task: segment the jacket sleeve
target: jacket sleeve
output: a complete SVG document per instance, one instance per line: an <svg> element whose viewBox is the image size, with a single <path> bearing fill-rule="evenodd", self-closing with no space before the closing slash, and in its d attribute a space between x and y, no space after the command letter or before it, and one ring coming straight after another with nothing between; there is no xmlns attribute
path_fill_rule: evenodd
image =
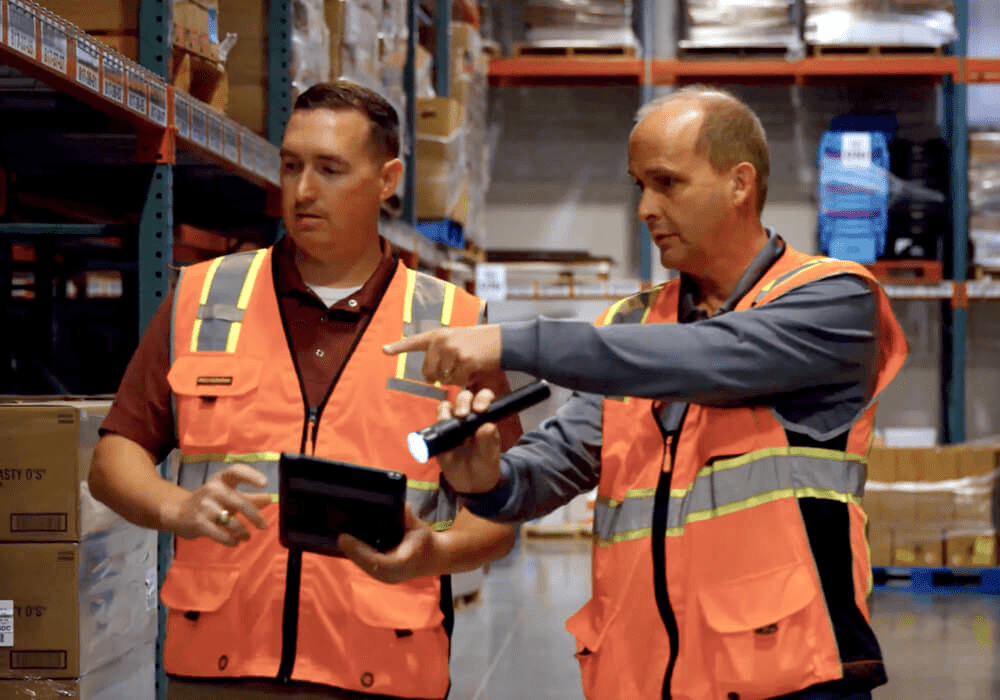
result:
<svg viewBox="0 0 1000 700"><path fill-rule="evenodd" d="M600 472L602 400L598 395L576 393L550 418L543 422L539 429L525 434L517 445L504 453L501 458L501 480L493 491L478 497L463 497L463 503L476 515L500 522L519 522L541 516L568 502L575 496L596 487Z"/></svg>
<svg viewBox="0 0 1000 700"><path fill-rule="evenodd" d="M773 399L807 389L860 386L871 392L878 349L878 324L875 295L867 282L858 276L846 274L807 283L762 306L686 324L614 324L596 327L586 322L544 319L502 325L502 367L527 372L571 389L609 396L623 395L724 406Z"/></svg>

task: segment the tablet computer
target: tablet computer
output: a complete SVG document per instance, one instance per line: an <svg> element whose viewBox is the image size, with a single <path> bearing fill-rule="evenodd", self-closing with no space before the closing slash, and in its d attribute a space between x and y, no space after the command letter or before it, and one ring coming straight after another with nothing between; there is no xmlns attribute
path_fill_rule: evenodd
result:
<svg viewBox="0 0 1000 700"><path fill-rule="evenodd" d="M379 551L387 551L397 546L403 538L407 478L401 473L293 453L282 453L279 464L279 540L287 548L313 552L333 556L345 556L336 543L339 534L345 532L360 539Z"/></svg>

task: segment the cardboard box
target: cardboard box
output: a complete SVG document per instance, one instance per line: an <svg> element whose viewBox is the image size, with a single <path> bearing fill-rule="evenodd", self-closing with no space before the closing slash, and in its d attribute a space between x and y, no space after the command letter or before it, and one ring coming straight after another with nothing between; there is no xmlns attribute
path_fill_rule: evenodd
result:
<svg viewBox="0 0 1000 700"><path fill-rule="evenodd" d="M110 406L110 400L83 400L13 403L0 403L0 468L0 541L73 541L92 531L100 530L107 523L110 512L90 496L87 481L94 448L98 440L98 429Z"/></svg>
<svg viewBox="0 0 1000 700"><path fill-rule="evenodd" d="M228 103L226 114L231 118L258 134L266 136L268 128L268 92L266 80L256 83L233 83L230 75L230 81L228 85Z"/></svg>
<svg viewBox="0 0 1000 700"><path fill-rule="evenodd" d="M156 671L155 642L141 645L103 666L79 678L62 680L54 679L34 679L0 680L0 698L6 700L156 700Z"/></svg>
<svg viewBox="0 0 1000 700"><path fill-rule="evenodd" d="M0 652L0 678L36 677L70 679L85 675L122 656L133 648L154 640L157 632L157 533L122 522L121 526L76 543L0 543L0 599L13 602L13 646Z"/></svg>
<svg viewBox="0 0 1000 700"><path fill-rule="evenodd" d="M895 527L892 534L893 566L920 567L941 566L943 562L943 546L942 531L938 529L927 529L915 527Z"/></svg>
<svg viewBox="0 0 1000 700"><path fill-rule="evenodd" d="M138 61L138 36L135 34L116 34L102 33L100 34L93 34L92 37L101 43L112 48L118 52L134 61Z"/></svg>
<svg viewBox="0 0 1000 700"><path fill-rule="evenodd" d="M465 111L463 105L456 100L445 97L437 97L433 98L417 98L416 132L418 136L426 136L447 138L451 136L463 126L465 119Z"/></svg>
<svg viewBox="0 0 1000 700"><path fill-rule="evenodd" d="M45 0L44 6L55 14L88 32L129 33L137 34L139 25L139 3L134 0Z"/></svg>
<svg viewBox="0 0 1000 700"><path fill-rule="evenodd" d="M890 566L892 563L892 556L893 552L892 543L892 530L887 525L872 523L869 526L868 536L871 561L872 566Z"/></svg>
<svg viewBox="0 0 1000 700"><path fill-rule="evenodd" d="M267 3L263 0L219 0L218 21L218 32L220 37L224 37L229 33L236 33L238 40L227 56L226 64L230 85L256 85L266 83L268 75L267 28Z"/></svg>
<svg viewBox="0 0 1000 700"><path fill-rule="evenodd" d="M947 567L993 567L997 565L998 559L995 533L987 534L968 534L960 532L946 532L944 540L944 546Z"/></svg>
<svg viewBox="0 0 1000 700"><path fill-rule="evenodd" d="M896 450L889 448L876 446L871 448L868 459L867 474L867 480L884 483L892 483L897 481L896 474Z"/></svg>
<svg viewBox="0 0 1000 700"><path fill-rule="evenodd" d="M457 183L447 178L418 177L416 191L416 214L419 219L450 219L464 225L468 210L468 179L459 180Z"/></svg>

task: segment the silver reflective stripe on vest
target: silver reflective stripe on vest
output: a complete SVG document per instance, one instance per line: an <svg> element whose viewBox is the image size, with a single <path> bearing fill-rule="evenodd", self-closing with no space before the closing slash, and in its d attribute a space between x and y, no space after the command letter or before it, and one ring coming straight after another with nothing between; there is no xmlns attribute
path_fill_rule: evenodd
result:
<svg viewBox="0 0 1000 700"><path fill-rule="evenodd" d="M267 479L267 485L261 489L242 483L237 490L253 493L279 494L279 465L280 453L255 453L251 454L218 454L186 455L182 457L178 477L178 485L193 492L204 485L209 478L237 463L246 464L264 474ZM436 530L447 529L453 523L457 510L456 503L448 499L437 482L423 482L408 479L406 499L415 514Z"/></svg>
<svg viewBox="0 0 1000 700"><path fill-rule="evenodd" d="M438 279L408 270L407 291L408 295L404 309L403 338L427 331L450 325L455 287ZM409 352L398 355L396 376L387 381L387 388L433 399L440 401L446 399L446 390L425 382L422 371L425 354L421 352Z"/></svg>
<svg viewBox="0 0 1000 700"><path fill-rule="evenodd" d="M757 306L773 289L794 276L819 264L831 262L832 258L824 257L811 260L798 267L791 270L781 275L768 284L764 286L750 306Z"/></svg>
<svg viewBox="0 0 1000 700"><path fill-rule="evenodd" d="M816 448L770 448L749 453L741 457L719 461L700 470L695 480L688 489L671 489L668 509L667 536L680 536L689 524L723 516L784 498L817 498L858 503L863 490L865 475L865 460L861 457L841 452ZM652 521L652 492L628 492L623 503L599 500L595 507L595 541L601 546L649 535Z"/></svg>
<svg viewBox="0 0 1000 700"><path fill-rule="evenodd" d="M197 317L201 322L195 349L199 351L226 351L232 325L242 321L244 311L237 306L249 272L259 251L250 251L224 256L212 276L207 296L197 310Z"/></svg>

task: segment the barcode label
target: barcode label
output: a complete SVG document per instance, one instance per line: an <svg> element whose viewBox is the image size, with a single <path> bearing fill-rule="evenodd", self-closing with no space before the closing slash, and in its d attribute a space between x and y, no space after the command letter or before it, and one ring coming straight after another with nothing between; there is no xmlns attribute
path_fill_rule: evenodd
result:
<svg viewBox="0 0 1000 700"><path fill-rule="evenodd" d="M864 132L845 132L842 137L841 160L844 167L853 168L869 168L872 164L872 145L871 134Z"/></svg>
<svg viewBox="0 0 1000 700"><path fill-rule="evenodd" d="M124 71L122 61L114 57L107 53L103 53L103 92L104 96L120 104L124 103Z"/></svg>
<svg viewBox="0 0 1000 700"><path fill-rule="evenodd" d="M174 123L178 130L178 135L183 138L190 138L190 107L187 101L182 98L175 91L174 106Z"/></svg>
<svg viewBox="0 0 1000 700"><path fill-rule="evenodd" d="M218 117L213 115L209 115L208 122L208 143L209 149L217 153L222 154L223 150L223 140L222 128L223 130L222 120Z"/></svg>
<svg viewBox="0 0 1000 700"><path fill-rule="evenodd" d="M36 15L32 9L15 0L9 0L7 7L7 14L8 20L7 43L11 48L32 58L36 57L37 46L36 23Z"/></svg>
<svg viewBox="0 0 1000 700"><path fill-rule="evenodd" d="M76 81L81 84L96 92L100 91L99 83L100 77L100 54L94 45L82 39L77 35L76 40Z"/></svg>
<svg viewBox="0 0 1000 700"><path fill-rule="evenodd" d="M43 64L65 75L68 71L67 50L67 36L63 28L44 18L41 20L42 40L42 53L41 60Z"/></svg>
<svg viewBox="0 0 1000 700"><path fill-rule="evenodd" d="M147 115L147 99L148 91L147 82L144 76L139 72L135 70L129 69L128 73L127 104L129 109L143 115Z"/></svg>
<svg viewBox="0 0 1000 700"><path fill-rule="evenodd" d="M149 116L152 121L162 126L166 126L168 118L167 105L167 94L166 87L158 84L150 84L149 89Z"/></svg>
<svg viewBox="0 0 1000 700"><path fill-rule="evenodd" d="M191 137L194 142L203 146L206 144L206 115L204 111L195 106L192 106L191 125Z"/></svg>
<svg viewBox="0 0 1000 700"><path fill-rule="evenodd" d="M230 123L224 124L225 140L224 154L227 159L233 162L238 162L239 156L238 133L236 126Z"/></svg>
<svg viewBox="0 0 1000 700"><path fill-rule="evenodd" d="M0 600L0 647L14 647L14 621L13 600Z"/></svg>
<svg viewBox="0 0 1000 700"><path fill-rule="evenodd" d="M64 513L12 513L10 517L10 532L68 532L68 515Z"/></svg>

